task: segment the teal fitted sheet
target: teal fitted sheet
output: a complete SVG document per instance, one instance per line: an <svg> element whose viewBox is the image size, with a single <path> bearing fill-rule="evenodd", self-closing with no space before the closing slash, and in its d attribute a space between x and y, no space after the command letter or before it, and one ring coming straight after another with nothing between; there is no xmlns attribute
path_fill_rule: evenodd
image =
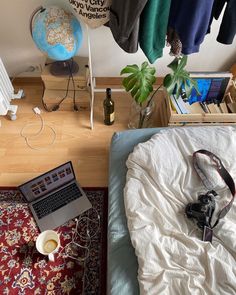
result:
<svg viewBox="0 0 236 295"><path fill-rule="evenodd" d="M130 130L114 133L111 142L110 151L109 174L109 188L108 211L108 236L107 277L107 295L139 295L139 289L137 277L138 265L134 249L131 243L126 221L125 211L124 207L123 190L125 185L127 168L126 167L126 161L130 153L137 144L149 140L152 135L159 132L162 128L152 128L148 129L144 129Z"/></svg>

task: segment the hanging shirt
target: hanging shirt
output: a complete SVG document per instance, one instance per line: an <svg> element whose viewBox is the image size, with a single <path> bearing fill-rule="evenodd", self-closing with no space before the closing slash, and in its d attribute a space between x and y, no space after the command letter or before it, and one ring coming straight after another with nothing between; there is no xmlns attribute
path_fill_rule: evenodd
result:
<svg viewBox="0 0 236 295"><path fill-rule="evenodd" d="M147 1L148 0L112 0L112 3L110 11L110 18L109 25L114 38L118 45L125 51L129 53L135 53L138 49L139 22L139 18L142 11Z"/></svg>
<svg viewBox="0 0 236 295"><path fill-rule="evenodd" d="M193 53L198 52L200 45L203 41L208 28L212 9L213 4L213 0L193 0L195 1L187 0L172 0L171 3L169 22L168 26L174 30L175 30L179 37L182 45L182 53L187 55Z"/></svg>
<svg viewBox="0 0 236 295"><path fill-rule="evenodd" d="M170 7L170 0L148 0L148 1L141 15L140 19L139 42L140 46L144 53L147 57L150 63L154 63L157 58L161 57L163 53L163 49L165 46L165 39L166 37L168 20Z"/></svg>
<svg viewBox="0 0 236 295"><path fill-rule="evenodd" d="M233 42L234 37L236 33L236 0L215 0L214 3L212 13L212 18L218 19L223 9L225 4L227 3L223 16L223 18L220 27L219 33L217 37L217 41L224 44L232 44Z"/></svg>
<svg viewBox="0 0 236 295"><path fill-rule="evenodd" d="M92 28L96 28L100 26L101 26L109 21L111 0L68 0L71 6L72 6L76 13L78 17L79 18L90 27Z"/></svg>

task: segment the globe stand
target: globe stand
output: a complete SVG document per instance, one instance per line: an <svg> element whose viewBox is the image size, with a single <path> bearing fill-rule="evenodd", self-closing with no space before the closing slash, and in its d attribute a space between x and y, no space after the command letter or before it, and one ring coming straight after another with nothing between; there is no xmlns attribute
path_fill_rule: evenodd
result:
<svg viewBox="0 0 236 295"><path fill-rule="evenodd" d="M64 61L56 61L52 63L50 69L50 73L55 76L66 76L66 75L70 76L77 73L79 70L79 65L72 59Z"/></svg>

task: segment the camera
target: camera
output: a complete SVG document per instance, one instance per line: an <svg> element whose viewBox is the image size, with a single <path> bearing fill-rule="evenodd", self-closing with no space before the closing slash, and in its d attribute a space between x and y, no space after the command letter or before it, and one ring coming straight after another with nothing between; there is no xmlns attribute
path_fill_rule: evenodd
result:
<svg viewBox="0 0 236 295"><path fill-rule="evenodd" d="M215 197L217 194L216 192L212 190L213 191L209 191L205 194L203 194L199 195L198 199L199 203L189 203L186 207L185 212L188 218L196 219L198 227L201 229L204 229L204 226L211 227L211 219L215 209Z"/></svg>

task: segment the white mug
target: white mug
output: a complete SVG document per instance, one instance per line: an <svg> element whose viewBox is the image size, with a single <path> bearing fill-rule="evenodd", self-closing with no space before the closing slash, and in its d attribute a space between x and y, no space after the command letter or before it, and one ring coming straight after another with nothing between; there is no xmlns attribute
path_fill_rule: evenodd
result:
<svg viewBox="0 0 236 295"><path fill-rule="evenodd" d="M47 255L49 259L49 261L54 261L55 259L54 254L59 250L60 244L60 237L58 233L52 230L48 230L41 232L37 238L36 243L36 248L40 254Z"/></svg>

